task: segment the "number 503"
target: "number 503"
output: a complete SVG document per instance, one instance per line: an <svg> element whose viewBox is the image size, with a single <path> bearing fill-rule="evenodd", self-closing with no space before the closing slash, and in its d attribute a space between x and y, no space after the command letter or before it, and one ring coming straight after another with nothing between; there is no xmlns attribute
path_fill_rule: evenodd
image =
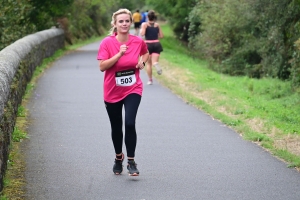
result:
<svg viewBox="0 0 300 200"><path fill-rule="evenodd" d="M128 78L122 78L121 80L121 84L127 84L132 82L132 78L130 77Z"/></svg>

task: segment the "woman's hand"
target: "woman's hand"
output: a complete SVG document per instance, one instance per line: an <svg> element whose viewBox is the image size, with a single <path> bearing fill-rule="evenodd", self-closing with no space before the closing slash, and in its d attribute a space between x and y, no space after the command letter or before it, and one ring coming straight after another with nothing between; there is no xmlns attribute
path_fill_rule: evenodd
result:
<svg viewBox="0 0 300 200"><path fill-rule="evenodd" d="M119 52L121 56L123 56L128 48L128 46L127 46L124 44L120 46L120 51Z"/></svg>
<svg viewBox="0 0 300 200"><path fill-rule="evenodd" d="M99 60L99 67L102 72L103 72L108 69L112 67L125 53L128 48L129 47L128 46L124 45L124 44L120 46L120 48L119 52L112 57L106 60Z"/></svg>
<svg viewBox="0 0 300 200"><path fill-rule="evenodd" d="M144 67L144 62L142 60L140 61L139 62L136 66L136 68L140 69L140 70L144 68L145 66Z"/></svg>
<svg viewBox="0 0 300 200"><path fill-rule="evenodd" d="M145 67L145 63L148 61L149 57L149 52L147 51L148 52L143 55L142 56L140 59L140 60L136 66L136 68L141 69L143 69Z"/></svg>

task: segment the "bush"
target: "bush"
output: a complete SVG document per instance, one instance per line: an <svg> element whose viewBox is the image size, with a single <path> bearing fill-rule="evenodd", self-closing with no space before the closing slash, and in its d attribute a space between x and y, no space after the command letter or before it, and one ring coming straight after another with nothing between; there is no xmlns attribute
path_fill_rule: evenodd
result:
<svg viewBox="0 0 300 200"><path fill-rule="evenodd" d="M15 41L23 37L28 34L30 34L36 31L37 31L37 29L35 25L31 23L27 13L34 9L33 8L28 2L29 1L22 0L24 1L15 1L3 0L3 2L0 8L0 50L11 44Z"/></svg>
<svg viewBox="0 0 300 200"><path fill-rule="evenodd" d="M190 46L210 60L214 63L219 63L218 67L212 64L214 70L233 75L246 75L257 78L266 77L271 77L283 79L283 80L292 79L295 85L299 84L299 46L294 44L300 37L300 29L299 24L300 14L300 1L288 0L284 1L280 0L268 1L254 0L250 1L246 0L239 1L233 0L210 0L202 0L197 4L189 14L190 29L189 36Z"/></svg>

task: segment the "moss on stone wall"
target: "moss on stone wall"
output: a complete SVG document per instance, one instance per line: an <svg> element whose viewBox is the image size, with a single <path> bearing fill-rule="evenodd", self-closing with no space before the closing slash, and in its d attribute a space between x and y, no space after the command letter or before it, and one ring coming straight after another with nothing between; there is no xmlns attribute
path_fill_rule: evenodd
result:
<svg viewBox="0 0 300 200"><path fill-rule="evenodd" d="M30 36L30 40L29 44L25 45L27 49L29 45L31 46L29 51L28 51L27 55L23 56L20 60L12 63L18 63L18 66L13 66L17 69L14 74L12 81L7 80L6 83L10 83L9 91L4 91L1 95L8 94L8 97L4 97L1 99L7 99L4 105L4 111L2 116L0 116L0 184L0 191L4 190L3 189L3 179L7 166L8 157L10 152L10 146L12 143L12 134L13 134L18 112L18 108L22 102L22 98L25 93L27 85L30 81L37 66L41 65L43 59L51 56L59 49L64 48L64 34L61 30L58 34L51 35L55 30L52 29L48 31L44 31L37 33L36 39L42 42L31 41L35 39L35 35ZM19 49L10 48L9 51L11 51L13 55L23 55ZM30 45L33 43L38 45L32 46ZM15 56L15 59L17 59L21 56ZM14 44L14 48L19 45ZM21 45L26 42L22 41ZM6 72L6 69L2 70ZM3 79L7 77L6 75Z"/></svg>

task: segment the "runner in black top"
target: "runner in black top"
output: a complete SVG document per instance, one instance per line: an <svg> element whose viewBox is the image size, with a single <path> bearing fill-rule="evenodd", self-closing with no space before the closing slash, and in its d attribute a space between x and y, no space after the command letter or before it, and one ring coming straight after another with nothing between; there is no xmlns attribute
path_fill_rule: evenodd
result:
<svg viewBox="0 0 300 200"><path fill-rule="evenodd" d="M147 63L147 67L146 69L149 80L147 84L149 85L153 84L152 75L152 67L153 65L156 69L156 70L159 75L162 74L162 70L159 64L158 63L160 55L160 54L163 50L162 46L159 40L159 38L163 38L163 33L159 24L159 23L156 22L156 18L157 18L154 11L151 9L148 13L148 22L146 22L142 23L140 34L143 37L145 37L145 41L148 47L149 55L150 53L150 58Z"/></svg>

